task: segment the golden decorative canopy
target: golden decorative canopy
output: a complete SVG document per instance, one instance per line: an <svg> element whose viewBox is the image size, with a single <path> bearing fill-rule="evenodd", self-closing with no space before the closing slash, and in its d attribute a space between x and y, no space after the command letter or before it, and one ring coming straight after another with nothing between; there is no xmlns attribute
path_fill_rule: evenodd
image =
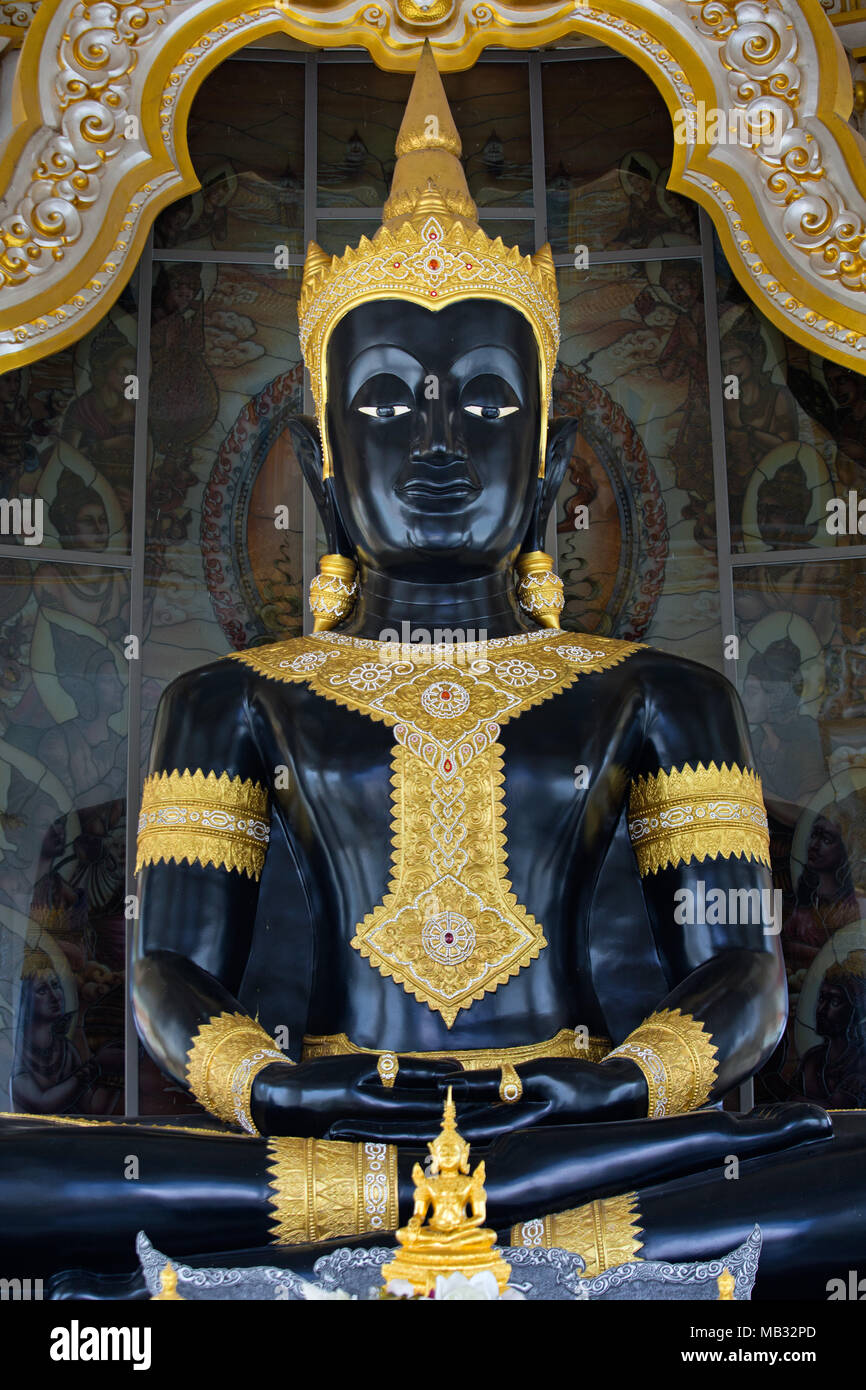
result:
<svg viewBox="0 0 866 1390"><path fill-rule="evenodd" d="M700 122L675 149L670 188L700 202L714 221L730 265L752 299L779 328L809 348L862 373L866 363L866 145L849 123L854 94L848 62L837 34L860 32L848 5L828 0L763 0L759 5L722 0L608 0L600 4L471 0L307 0L303 3L218 0L205 6L186 0L119 0L93 7L82 0L46 0L12 6L0 33L1 60L16 70L0 121L4 142L0 170L0 369L9 369L74 342L103 317L133 271L151 223L164 206L199 187L187 150L186 125L192 100L206 74L233 51L276 32L317 48L363 46L384 69L414 71L428 37L441 70L465 70L485 47L538 48L575 36L606 44L638 63L658 87L673 117L701 107L759 131L763 112L781 124L781 140L772 149L761 139L716 147Z"/></svg>

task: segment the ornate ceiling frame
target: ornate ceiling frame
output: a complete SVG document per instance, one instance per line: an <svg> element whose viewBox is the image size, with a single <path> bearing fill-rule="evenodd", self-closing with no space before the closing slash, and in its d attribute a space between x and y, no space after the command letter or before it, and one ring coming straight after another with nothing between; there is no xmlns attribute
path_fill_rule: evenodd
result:
<svg viewBox="0 0 866 1390"><path fill-rule="evenodd" d="M318 48L361 45L383 69L412 70L425 37L430 39L442 70L467 69L485 47L539 48L577 33L603 42L636 62L659 88L674 120L681 111L720 111L749 132L749 141L709 144L700 120L675 147L670 187L698 201L711 216L734 271L750 296L777 326L807 347L866 374L866 146L850 125L852 86L845 54L818 0L610 0L605 3L496 3L492 0L350 0L247 4L232 0L42 0L41 6L15 6L19 31L29 17L13 89L13 127L0 163L0 370L8 370L74 342L104 315L134 270L150 226L162 207L199 187L187 149L186 126L192 99L206 74L238 47L280 32ZM775 122L772 139L763 133L770 112Z"/></svg>

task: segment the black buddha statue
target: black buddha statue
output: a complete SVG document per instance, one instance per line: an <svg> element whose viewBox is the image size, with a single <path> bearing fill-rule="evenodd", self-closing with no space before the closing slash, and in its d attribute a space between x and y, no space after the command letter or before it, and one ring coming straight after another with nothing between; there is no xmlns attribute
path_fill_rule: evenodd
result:
<svg viewBox="0 0 866 1390"><path fill-rule="evenodd" d="M329 547L313 590L316 633L240 652L176 679L160 703L140 821L140 893L133 984L137 1028L153 1059L217 1118L210 1130L7 1115L0 1123L0 1222L7 1259L23 1277L83 1265L109 1272L131 1268L138 1229L174 1257L375 1236L397 1229L412 1202L412 1166L439 1128L445 1090L452 1086L461 1132L486 1158L489 1219L511 1243L560 1245L583 1253L590 1274L630 1258L705 1259L731 1250L759 1223L765 1237L758 1293L823 1296L825 1280L866 1254L865 1118L797 1104L733 1115L719 1102L769 1058L783 1030L787 999L776 925L766 910L771 885L766 818L741 706L731 686L713 670L630 643L558 630L561 587L543 550L544 528L572 448L576 421L547 421L559 308L549 247L529 259L480 231L459 160L460 142L428 47L398 136L395 178L382 229L340 258L309 250L298 316L319 419L293 422L295 449L322 516ZM140 1160L137 1181L124 1171L130 1152Z"/></svg>

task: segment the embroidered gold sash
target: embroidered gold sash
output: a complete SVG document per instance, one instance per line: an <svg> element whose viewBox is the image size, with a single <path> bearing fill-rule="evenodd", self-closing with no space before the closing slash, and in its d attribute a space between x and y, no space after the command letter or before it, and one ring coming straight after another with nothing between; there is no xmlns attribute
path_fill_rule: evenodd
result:
<svg viewBox="0 0 866 1390"><path fill-rule="evenodd" d="M329 632L232 654L261 675L285 682L302 682L319 695L391 727L394 735L392 787L392 877L382 902L358 924L351 944L379 971L440 1013L449 1029L460 1011L510 979L547 945L542 927L509 890L503 805L501 725L572 685L581 674L607 670L638 650L634 643L545 631L485 642L422 647L377 642Z"/></svg>

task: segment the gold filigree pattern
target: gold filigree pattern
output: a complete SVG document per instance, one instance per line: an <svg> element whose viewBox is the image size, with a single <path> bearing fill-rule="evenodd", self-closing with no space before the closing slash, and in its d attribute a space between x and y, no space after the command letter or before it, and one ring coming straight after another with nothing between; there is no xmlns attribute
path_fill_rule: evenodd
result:
<svg viewBox="0 0 866 1390"><path fill-rule="evenodd" d="M357 1235L394 1230L398 1223L397 1148L383 1143L355 1143L289 1137L267 1141L270 1200L273 1216L271 1231L273 1244L288 1245L324 1242Z"/></svg>
<svg viewBox="0 0 866 1390"><path fill-rule="evenodd" d="M628 830L642 876L693 859L700 861L719 855L723 857L742 856L769 865L769 832L760 779L754 771L712 762L707 766L699 762L695 770L689 765L635 779L630 792Z"/></svg>
<svg viewBox="0 0 866 1390"><path fill-rule="evenodd" d="M187 771L154 774L145 779L138 831L137 873L145 864L167 861L197 863L242 872L255 879L260 879L269 839L268 799L266 790L257 782L212 772L205 775L202 770Z"/></svg>
<svg viewBox="0 0 866 1390"><path fill-rule="evenodd" d="M800 107L805 74L798 32L781 0L763 0L759 6L738 4L733 0L685 0L701 13L695 17L699 31L720 44L733 106L745 112L763 168L763 192L767 203L781 210L780 228L792 247L809 259L818 276L859 292L866 290L866 219L847 204L842 189L832 181L815 129L801 120ZM767 133L761 137L762 114ZM743 250L752 250L750 243L743 243Z"/></svg>
<svg viewBox="0 0 866 1390"><path fill-rule="evenodd" d="M290 1059L278 1048L262 1026L246 1015L225 1012L200 1026L187 1055L187 1082L193 1095L203 1107L227 1123L237 1124L248 1133L258 1134L250 1113L250 1099L253 1081L260 1070L276 1061L291 1065Z"/></svg>
<svg viewBox="0 0 866 1390"><path fill-rule="evenodd" d="M640 1258L638 1253L643 1247L637 1192L630 1192L613 1197L596 1200L578 1208L520 1223L512 1228L510 1244L517 1247L533 1247L558 1248L582 1255L585 1263L584 1277L592 1278L608 1269Z"/></svg>
<svg viewBox="0 0 866 1390"><path fill-rule="evenodd" d="M398 1055L425 1059L458 1061L466 1072L497 1068L504 1062L514 1065L535 1060L557 1058L572 1058L595 1062L603 1061L611 1049L611 1041L602 1037L584 1037L581 1030L563 1029L552 1038L538 1043L497 1048L422 1052L403 1052ZM345 1033L335 1035L307 1036L303 1040L302 1060L307 1061L318 1057L363 1054L378 1055L379 1049L364 1048L351 1042Z"/></svg>
<svg viewBox="0 0 866 1390"><path fill-rule="evenodd" d="M705 1104L710 1097L718 1073L717 1050L703 1022L677 1009L664 1009L652 1014L615 1049L610 1053L609 1057L624 1057L635 1062L645 1076L648 1089L648 1118L687 1113Z"/></svg>
<svg viewBox="0 0 866 1390"><path fill-rule="evenodd" d="M231 655L265 677L305 683L316 693L393 728L393 872L385 899L358 925L351 944L378 969L438 1013L450 1028L459 1012L503 983L536 957L546 944L542 929L509 889L503 807L501 725L570 686L581 674L605 671L638 650L634 644L602 638L540 632L482 643L453 643L431 648L372 642L328 632Z"/></svg>

